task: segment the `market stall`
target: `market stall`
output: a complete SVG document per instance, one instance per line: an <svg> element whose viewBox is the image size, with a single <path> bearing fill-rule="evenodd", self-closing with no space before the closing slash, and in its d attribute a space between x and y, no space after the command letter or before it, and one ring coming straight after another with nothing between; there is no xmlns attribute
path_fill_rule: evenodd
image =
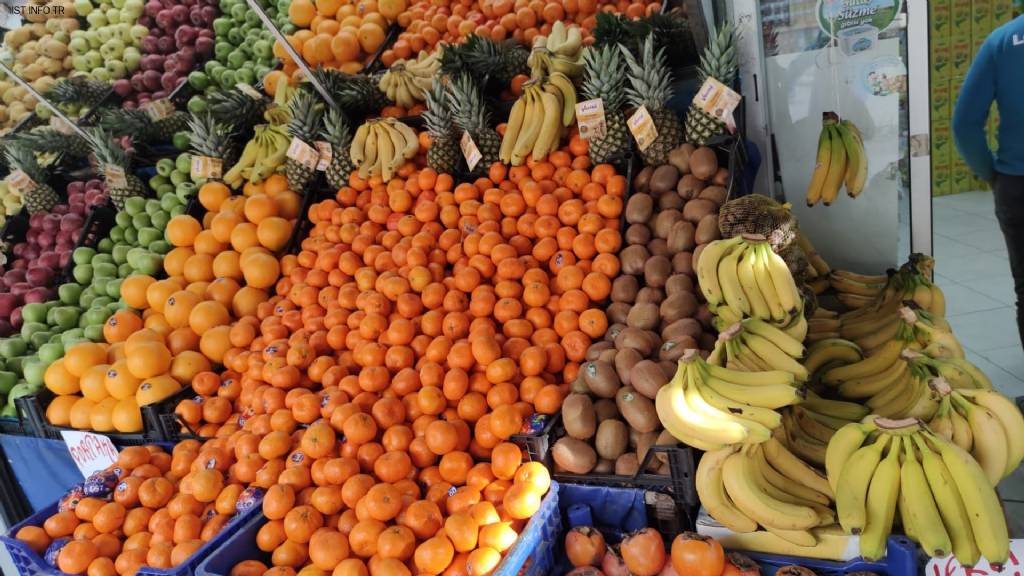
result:
<svg viewBox="0 0 1024 576"><path fill-rule="evenodd" d="M835 82L847 59L865 57L840 12L819 12L829 26L824 45L786 52L801 36L774 37L767 92L749 71L749 21L703 2L488 0L117 1L51 1L5 35L1 201L5 263L0 275L0 424L3 548L18 574L283 576L555 574L618 576L920 574L931 557L953 570L1002 568L1016 562L996 486L1024 460L1024 416L968 359L945 317L945 295L932 281L929 228L901 230L900 199L918 200L899 168L921 166L900 150L921 119L906 111L906 39L898 29L914 9L887 11L876 46L904 76L862 101ZM762 141L769 114L775 146ZM915 250L898 251L901 233Z"/></svg>

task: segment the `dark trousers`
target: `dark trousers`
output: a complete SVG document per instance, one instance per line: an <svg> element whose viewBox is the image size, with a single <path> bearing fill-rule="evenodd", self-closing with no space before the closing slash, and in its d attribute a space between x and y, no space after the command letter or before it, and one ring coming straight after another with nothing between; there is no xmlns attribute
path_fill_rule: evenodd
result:
<svg viewBox="0 0 1024 576"><path fill-rule="evenodd" d="M1005 175L997 173L993 182L995 213L1006 242L1017 302L1017 322L1022 344L1024 342L1024 176Z"/></svg>

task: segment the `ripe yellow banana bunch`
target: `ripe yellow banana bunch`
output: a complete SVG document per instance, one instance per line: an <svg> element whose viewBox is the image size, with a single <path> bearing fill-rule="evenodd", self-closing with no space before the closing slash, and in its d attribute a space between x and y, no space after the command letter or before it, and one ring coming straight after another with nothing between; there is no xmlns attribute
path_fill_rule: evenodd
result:
<svg viewBox="0 0 1024 576"><path fill-rule="evenodd" d="M938 411L928 423L929 428L936 434L955 444L972 455L985 472L993 486L1014 471L1024 459L1024 418L1013 401L994 390L978 389L956 389L942 378L931 380L931 385L942 397Z"/></svg>
<svg viewBox="0 0 1024 576"><path fill-rule="evenodd" d="M743 235L709 243L703 251L697 264L698 283L710 309L715 313L721 305L726 305L745 316L771 321L777 325L788 325L789 321L802 316L803 298L784 260L773 251L767 241L761 236ZM803 334L798 339L803 340Z"/></svg>
<svg viewBox="0 0 1024 576"><path fill-rule="evenodd" d="M361 125L354 134L350 148L350 158L357 168L361 179L379 175L387 183L405 162L415 157L419 151L419 142L417 136L411 127L393 118L377 118Z"/></svg>
<svg viewBox="0 0 1024 576"><path fill-rule="evenodd" d="M392 64L379 80L378 87L391 100L403 108L409 108L426 100L426 92L431 89L433 78L439 71L441 63L438 50L429 54L425 51L420 51L416 59L405 60L401 58Z"/></svg>
<svg viewBox="0 0 1024 576"><path fill-rule="evenodd" d="M846 271L833 271L830 275L830 280L837 289L839 301L852 310L839 318L845 323L868 318L883 310L896 311L904 301L912 301L919 307L936 316L945 316L945 298L941 289L930 281L934 261L931 257L920 254L911 254L910 259L894 272L891 271L885 275L864 275ZM881 291L875 290L884 283Z"/></svg>
<svg viewBox="0 0 1024 576"><path fill-rule="evenodd" d="M696 488L703 506L716 521L736 532L752 532L761 528L792 544L805 547L815 546L819 541L815 528L833 525L837 517L830 505L834 499L833 492L824 475L802 461L777 440L772 439L765 443L746 447L733 445L706 452L701 458L695 477Z"/></svg>
<svg viewBox="0 0 1024 576"><path fill-rule="evenodd" d="M781 425L781 417L777 409L802 401L802 391L795 386L796 380L791 372L777 370L754 372L738 371L705 362L695 350L687 349L672 380L658 391L655 401L656 409L663 427L680 441L703 450L712 450L736 443L754 444L768 441L772 431Z"/></svg>
<svg viewBox="0 0 1024 576"><path fill-rule="evenodd" d="M248 141L235 165L223 175L224 182L234 189L241 188L245 179L257 185L276 171L282 170L286 161L286 155L290 142L286 125L280 124L265 124L255 127L253 138Z"/></svg>
<svg viewBox="0 0 1024 576"><path fill-rule="evenodd" d="M808 326L807 343L816 343L826 340L839 338L839 331L841 323L836 312L828 310L819 306L807 321Z"/></svg>
<svg viewBox="0 0 1024 576"><path fill-rule="evenodd" d="M552 72L543 80L531 80L525 83L523 95L513 104L499 151L499 158L501 162L515 166L524 165L529 155L538 160L545 157L559 148L563 132L575 120L576 91L569 77L559 72Z"/></svg>
<svg viewBox="0 0 1024 576"><path fill-rule="evenodd" d="M531 71L531 78L537 80L555 72L561 73L571 79L576 79L582 76L584 67L581 62L582 48L582 38L581 31L578 25L572 24L566 27L561 20L552 24L552 29L548 36L535 36L527 63Z"/></svg>
<svg viewBox="0 0 1024 576"><path fill-rule="evenodd" d="M708 360L712 364L722 365L733 370L748 372L756 372L780 370L792 373L797 382L805 382L808 378L808 371L798 360L803 357L805 351L801 339L796 338L785 331L757 318L746 318L723 329L720 324L720 335L714 350Z"/></svg>
<svg viewBox="0 0 1024 576"><path fill-rule="evenodd" d="M824 112L823 117L823 125L819 137L819 142L815 167L807 193L807 205L812 206L823 200L827 207L834 202L841 187L845 184L849 196L855 198L862 192L867 178L867 158L862 137L858 128L848 120L842 120L833 112Z"/></svg>
<svg viewBox="0 0 1024 576"><path fill-rule="evenodd" d="M845 532L859 535L861 555L871 561L885 556L885 543L898 510L906 535L919 542L928 555L941 557L953 553L964 566L972 566L983 555L994 568L1000 566L1008 560L1009 546L1008 532L1000 501L983 466L970 454L943 436L924 427L916 419L894 420L870 416L863 421L843 426L828 443L825 465L829 484L836 495L836 515Z"/></svg>

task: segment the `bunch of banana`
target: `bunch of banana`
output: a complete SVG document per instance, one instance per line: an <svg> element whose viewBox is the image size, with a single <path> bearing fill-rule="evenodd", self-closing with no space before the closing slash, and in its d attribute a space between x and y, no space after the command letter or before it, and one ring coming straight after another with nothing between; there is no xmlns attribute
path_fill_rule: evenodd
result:
<svg viewBox="0 0 1024 576"><path fill-rule="evenodd" d="M439 72L441 63L438 51L430 53L421 50L416 59L405 60L401 59L395 61L381 77L378 83L378 87L388 98L399 106L407 109L426 100L425 93L431 89L434 76Z"/></svg>
<svg viewBox="0 0 1024 576"><path fill-rule="evenodd" d="M808 371L798 360L803 357L805 351L802 342L776 327L757 318L747 318L721 330L715 349L708 361L737 371L758 372L778 370L792 373L798 383L807 381Z"/></svg>
<svg viewBox="0 0 1024 576"><path fill-rule="evenodd" d="M697 264L698 283L710 309L715 312L718 307L724 304L738 311L744 316L784 323L797 316L802 316L803 298L784 260L774 252L763 236L743 235L727 239L714 241L706 245Z"/></svg>
<svg viewBox="0 0 1024 576"><path fill-rule="evenodd" d="M288 134L286 125L278 124L262 124L255 127L253 138L248 141L235 165L224 174L224 182L234 189L241 188L245 179L254 184L258 184L275 172L282 170L286 160L286 154L291 140Z"/></svg>
<svg viewBox="0 0 1024 576"><path fill-rule="evenodd" d="M823 374L834 368L858 362L864 359L863 351L854 343L838 337L828 337L812 342L808 347L803 364L812 382L817 382ZM811 340L810 333L807 340Z"/></svg>
<svg viewBox="0 0 1024 576"><path fill-rule="evenodd" d="M993 390L953 389L944 379L938 378L931 381L931 385L943 397L938 411L928 424L931 430L968 452L977 460L994 486L1018 467L1024 457L1024 418L1012 400Z"/></svg>
<svg viewBox="0 0 1024 576"><path fill-rule="evenodd" d="M419 151L419 142L416 134L409 126L393 118L388 117L373 119L361 125L354 134L350 148L350 158L357 168L360 178L367 178L371 176L379 176L387 183L405 162L415 157Z"/></svg>
<svg viewBox="0 0 1024 576"><path fill-rule="evenodd" d="M888 284L888 276L884 275L874 276L863 275L843 270L832 270L828 277L829 285L837 294L837 298L848 308L857 309L875 301Z"/></svg>
<svg viewBox="0 0 1024 576"><path fill-rule="evenodd" d="M823 116L822 129L820 133L816 163L806 198L808 206L813 206L822 200L827 207L837 198L840 188L845 184L849 197L856 198L862 191L867 179L867 157L860 131L850 120L842 120L833 112L825 112Z"/></svg>
<svg viewBox="0 0 1024 576"><path fill-rule="evenodd" d="M764 322L784 332L791 338L799 342L805 341L808 336L809 323L803 314L798 314L779 322L764 319ZM714 310L714 322L720 331L739 322L743 321L746 317L742 311L723 303Z"/></svg>
<svg viewBox="0 0 1024 576"><path fill-rule="evenodd" d="M952 332L949 325L946 321L923 310L913 310L909 307L903 306L890 313L891 306L887 306L875 315L857 322L845 323L840 326L840 335L855 342L869 356L889 342L895 340L907 343L916 342L927 356L935 358L964 358L964 353L962 347Z"/></svg>
<svg viewBox="0 0 1024 576"><path fill-rule="evenodd" d="M838 313L826 309L819 306L814 311L810 319L807 320L808 327L806 339L808 343L816 343L825 340L840 338L839 330L841 323L838 317ZM827 277L824 277L825 281L827 285Z"/></svg>
<svg viewBox="0 0 1024 576"><path fill-rule="evenodd" d="M743 443L752 444L768 441L773 430L781 425L781 416L777 409L799 402L803 392L794 386L795 378L791 372L777 370L757 372L738 371L706 363L695 350L686 350L673 379L660 389L656 397L656 408L663 427L680 441L702 450L713 450L732 444Z"/></svg>
<svg viewBox="0 0 1024 576"><path fill-rule="evenodd" d="M858 422L870 413L870 408L858 403L824 398L809 389L804 400L798 407L811 419L821 423L835 431L852 422ZM797 414L797 424L801 419Z"/></svg>
<svg viewBox="0 0 1024 576"><path fill-rule="evenodd" d="M812 529L835 524L836 516L830 505L834 499L833 492L824 476L791 453L781 444L773 439L763 444L743 447L734 445L707 452L702 456L696 472L695 483L700 500L710 515L719 523L736 532L753 532L759 527L793 544L806 547L814 546L819 542Z"/></svg>
<svg viewBox="0 0 1024 576"><path fill-rule="evenodd" d="M940 288L929 280L935 261L930 257L919 254L912 254L909 260L896 271L887 274L886 284L880 293L875 296L858 295L851 292L839 292L838 296L841 302L852 310L840 316L844 322L865 319L884 309L896 310L905 301L912 301L933 315L945 316L945 298ZM858 278L857 282L867 286L879 284L883 281L881 276L872 276L856 275L850 272L843 272L847 280Z"/></svg>
<svg viewBox="0 0 1024 576"><path fill-rule="evenodd" d="M842 428L831 438L826 455L827 479L836 496L836 510L839 522L845 532L859 535L861 555L872 561L885 555L885 544L897 512L906 534L920 543L925 552L933 556L944 556L952 552L963 566L975 565L982 554L997 571L1007 561L1009 544L1007 527L999 499L983 467L966 451L944 437L931 431L916 420L891 420L872 416Z"/></svg>
<svg viewBox="0 0 1024 576"><path fill-rule="evenodd" d="M798 232L797 239L798 244L804 254L810 265L809 274L812 270L811 278L829 276L831 269L829 265L824 259L805 235Z"/></svg>
<svg viewBox="0 0 1024 576"><path fill-rule="evenodd" d="M954 358L932 357L924 353L917 353L908 351L903 354L908 357L912 368L919 371L925 378L942 378L952 387L958 389L975 389L992 390L993 386L989 378L971 362L964 358Z"/></svg>
<svg viewBox="0 0 1024 576"><path fill-rule="evenodd" d="M583 43L580 26L573 24L567 26L561 21L557 21L552 24L552 30L547 37L539 35L534 38L531 51L527 63L531 71L531 79L538 80L556 72L563 74L571 79L577 79L582 76L584 68L581 59Z"/></svg>
<svg viewBox="0 0 1024 576"><path fill-rule="evenodd" d="M529 155L538 160L557 150L560 144L564 129L571 125L575 118L576 92L571 80L564 73L552 72L544 80L536 79L524 83L524 93L513 105L508 118L507 125L500 147L499 156L501 162L515 166L523 165Z"/></svg>

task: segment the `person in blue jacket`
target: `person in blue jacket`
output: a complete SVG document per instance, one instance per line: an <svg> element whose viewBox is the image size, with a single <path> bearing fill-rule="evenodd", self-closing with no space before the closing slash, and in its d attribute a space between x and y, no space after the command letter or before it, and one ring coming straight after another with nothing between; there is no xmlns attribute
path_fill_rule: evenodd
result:
<svg viewBox="0 0 1024 576"><path fill-rule="evenodd" d="M1017 301L1017 317L1018 329L1024 343L1024 14L993 31L983 44L969 70L956 105L953 121L953 130L956 146L966 163L978 177L991 183L994 193L995 213L1006 242ZM993 101L997 104L999 113L998 152L991 151L986 138L985 127Z"/></svg>

